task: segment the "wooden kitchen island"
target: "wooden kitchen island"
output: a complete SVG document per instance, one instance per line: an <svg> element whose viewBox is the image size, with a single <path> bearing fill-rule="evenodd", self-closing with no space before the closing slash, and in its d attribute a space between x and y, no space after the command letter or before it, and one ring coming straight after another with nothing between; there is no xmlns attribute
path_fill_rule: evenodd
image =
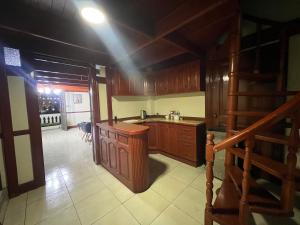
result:
<svg viewBox="0 0 300 225"><path fill-rule="evenodd" d="M145 191L149 186L149 169L148 144L148 139L147 141L149 127L135 124L130 124L121 122L113 123L103 122L105 123L98 123L97 126L99 130L100 156L101 165L117 178L132 191L135 193L139 193Z"/></svg>

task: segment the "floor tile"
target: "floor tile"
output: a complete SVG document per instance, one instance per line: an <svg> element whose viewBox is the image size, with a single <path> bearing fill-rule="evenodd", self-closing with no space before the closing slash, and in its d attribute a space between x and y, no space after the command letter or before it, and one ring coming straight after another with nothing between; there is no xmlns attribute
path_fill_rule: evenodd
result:
<svg viewBox="0 0 300 225"><path fill-rule="evenodd" d="M108 187L112 192L119 200L122 203L126 201L135 195L133 192L128 189L125 185L118 181L110 183Z"/></svg>
<svg viewBox="0 0 300 225"><path fill-rule="evenodd" d="M116 208L121 205L121 204L111 192L106 188L102 190L101 191L91 195L85 199L75 204L75 207L78 213L82 225L89 225L91 224L105 215L112 210Z"/></svg>
<svg viewBox="0 0 300 225"><path fill-rule="evenodd" d="M158 193L163 197L169 201L173 201L186 187L187 185L173 177L169 176L166 176L156 181L151 187L151 189L152 189Z"/></svg>
<svg viewBox="0 0 300 225"><path fill-rule="evenodd" d="M80 221L76 213L76 211L74 207L72 205L71 207L64 209L60 212L51 216L48 218L37 224L38 225L81 225Z"/></svg>
<svg viewBox="0 0 300 225"><path fill-rule="evenodd" d="M177 167L169 173L169 175L174 177L183 182L187 184L189 184L201 174L201 171L199 169L191 167L183 166L179 166Z"/></svg>
<svg viewBox="0 0 300 225"><path fill-rule="evenodd" d="M27 205L26 212L26 218L25 225L33 225L48 217L53 215L57 213L66 208L71 207L72 203L71 199L68 193L64 191L62 191L53 198L47 199L43 199L35 201L32 203Z"/></svg>
<svg viewBox="0 0 300 225"><path fill-rule="evenodd" d="M137 220L139 223L143 225L150 224L170 203L162 198L161 196L153 191L148 189L146 192L139 194L136 195L127 201L124 205L131 213Z"/></svg>
<svg viewBox="0 0 300 225"><path fill-rule="evenodd" d="M66 192L66 187L64 181L65 180L61 177L56 177L58 178L54 178L46 180L46 185L42 187L38 188L28 192L28 198L27 203L29 204L37 200L49 198L53 198L58 194L61 192Z"/></svg>
<svg viewBox="0 0 300 225"><path fill-rule="evenodd" d="M68 187L69 192L72 199L74 203L76 203L84 199L92 194L93 194L102 190L106 187L102 181L97 177L92 177L80 182L73 184L69 184Z"/></svg>
<svg viewBox="0 0 300 225"><path fill-rule="evenodd" d="M206 196L204 193L197 190L189 187L183 191L173 203L176 207L200 222L202 222L204 217L204 213L206 200Z"/></svg>
<svg viewBox="0 0 300 225"><path fill-rule="evenodd" d="M195 220L178 209L172 205L171 205L157 218L155 220L152 224L153 225L201 225L204 223L200 223Z"/></svg>
<svg viewBox="0 0 300 225"><path fill-rule="evenodd" d="M124 206L120 206L99 220L95 223L92 225L139 225L139 224L136 220L128 211Z"/></svg>

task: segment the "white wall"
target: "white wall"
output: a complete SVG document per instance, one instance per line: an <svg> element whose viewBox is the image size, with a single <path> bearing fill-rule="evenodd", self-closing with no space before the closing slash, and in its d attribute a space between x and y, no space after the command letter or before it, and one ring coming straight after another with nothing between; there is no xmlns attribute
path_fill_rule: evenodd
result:
<svg viewBox="0 0 300 225"><path fill-rule="evenodd" d="M176 94L168 95L151 97L135 96L127 97L129 96L120 96L112 98L113 116L117 116L119 118L130 117L139 115L141 109L146 110L148 114L154 115L155 114L165 115L174 110L179 111L183 116L198 117L205 117L205 92L196 92L192 93Z"/></svg>
<svg viewBox="0 0 300 225"><path fill-rule="evenodd" d="M149 101L149 97L137 96L120 96L116 97L112 97L112 105L113 117L116 116L119 118L129 117L136 116L140 115L140 110L146 110L147 112L151 109L150 108L148 109L149 106L147 102Z"/></svg>
<svg viewBox="0 0 300 225"><path fill-rule="evenodd" d="M107 100L106 84L101 83L98 85L99 93L100 110L100 116L101 120L107 120L108 118Z"/></svg>
<svg viewBox="0 0 300 225"><path fill-rule="evenodd" d="M87 92L65 92L65 100L67 116L67 125L70 126L74 126L81 122L86 122L91 121L91 113L89 112L82 112L85 111L90 111L90 102L89 93ZM74 94L80 94L82 97L82 103L80 104L74 104L73 98Z"/></svg>
<svg viewBox="0 0 300 225"><path fill-rule="evenodd" d="M193 92L195 93L176 94L161 96L154 97L153 101L153 105L154 109L152 110L155 114L158 113L162 115L167 115L170 111L175 110L180 112L182 116L199 117L205 117L205 92Z"/></svg>

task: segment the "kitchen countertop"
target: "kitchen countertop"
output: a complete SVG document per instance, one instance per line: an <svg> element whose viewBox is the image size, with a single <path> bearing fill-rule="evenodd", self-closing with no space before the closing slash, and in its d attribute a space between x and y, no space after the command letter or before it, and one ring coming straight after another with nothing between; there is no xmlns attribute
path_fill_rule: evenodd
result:
<svg viewBox="0 0 300 225"><path fill-rule="evenodd" d="M122 133L130 135L137 135L145 133L149 130L149 127L136 124L132 123L118 122L114 122L111 124L110 124L107 122L103 122L101 123L97 123L97 126L101 127L105 127L119 132Z"/></svg>
<svg viewBox="0 0 300 225"><path fill-rule="evenodd" d="M121 122L132 124L136 124L148 122L158 122L171 123L185 125L193 126L197 126L206 122L202 121L192 120L177 120L179 121L164 119L166 118L148 118L143 120L141 119L135 119L125 120Z"/></svg>

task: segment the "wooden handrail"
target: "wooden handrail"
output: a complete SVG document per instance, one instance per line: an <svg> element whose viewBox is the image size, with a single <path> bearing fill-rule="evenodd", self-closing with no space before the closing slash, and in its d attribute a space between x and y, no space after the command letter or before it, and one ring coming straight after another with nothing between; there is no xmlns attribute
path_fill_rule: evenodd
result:
<svg viewBox="0 0 300 225"><path fill-rule="evenodd" d="M299 110L297 107L300 107L300 92L287 102L285 103L274 111L267 115L250 126L243 130L238 133L237 134L225 139L221 142L215 145L213 149L215 153L216 152L231 147L236 144L252 135L254 135L258 132L264 131L264 130L283 119L293 112Z"/></svg>

